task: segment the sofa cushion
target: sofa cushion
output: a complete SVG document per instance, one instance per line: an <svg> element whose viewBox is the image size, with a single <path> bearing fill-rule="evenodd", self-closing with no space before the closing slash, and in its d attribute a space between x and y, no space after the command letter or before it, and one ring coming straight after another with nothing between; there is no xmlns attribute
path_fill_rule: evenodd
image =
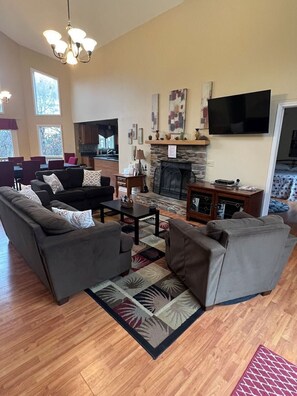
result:
<svg viewBox="0 0 297 396"><path fill-rule="evenodd" d="M104 197L102 196L112 195L113 193L113 187L111 186L107 186L101 187L103 186L98 187L94 186L90 187L90 186L88 187L83 187L82 189L84 192L86 197L90 199L93 198Z"/></svg>
<svg viewBox="0 0 297 396"><path fill-rule="evenodd" d="M25 213L41 226L44 232L49 235L57 235L67 233L77 229L70 224L70 223L63 219L58 215L43 207L41 205L18 194L20 196L13 199L13 203L18 209Z"/></svg>
<svg viewBox="0 0 297 396"><path fill-rule="evenodd" d="M32 190L30 186L27 186L18 192L22 195L41 205L42 205L42 203L40 199L36 193Z"/></svg>
<svg viewBox="0 0 297 396"><path fill-rule="evenodd" d="M101 186L101 169L100 171L88 170L84 169L84 176L82 185L83 187L88 186Z"/></svg>
<svg viewBox="0 0 297 396"><path fill-rule="evenodd" d="M71 188L73 189L65 190L61 191L57 193L55 197L57 200L61 200L63 202L68 203L80 201L84 201L86 198L86 196L84 190L81 188Z"/></svg>
<svg viewBox="0 0 297 396"><path fill-rule="evenodd" d="M43 175L44 182L48 184L51 188L54 194L55 194L60 191L63 191L64 189L63 185L62 184L56 175L53 172L53 174L46 176L48 175Z"/></svg>
<svg viewBox="0 0 297 396"><path fill-rule="evenodd" d="M83 169L81 168L67 168L66 170L69 176L70 184L70 188L74 188L81 187L83 182Z"/></svg>
<svg viewBox="0 0 297 396"><path fill-rule="evenodd" d="M92 217L92 212L91 210L79 211L75 211L63 209L55 208L57 207L52 207L52 211L60 216L67 221L76 228L80 229L95 226L95 224Z"/></svg>
<svg viewBox="0 0 297 396"><path fill-rule="evenodd" d="M3 195L7 200L11 202L14 198L19 196L19 195L18 191L17 191L11 187L6 186L2 186L1 188L0 186L1 191L1 195Z"/></svg>

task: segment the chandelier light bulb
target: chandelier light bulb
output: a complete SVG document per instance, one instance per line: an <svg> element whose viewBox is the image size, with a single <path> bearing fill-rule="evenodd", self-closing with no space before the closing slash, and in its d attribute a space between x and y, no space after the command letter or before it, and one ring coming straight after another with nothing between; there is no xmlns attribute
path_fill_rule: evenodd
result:
<svg viewBox="0 0 297 396"><path fill-rule="evenodd" d="M81 29L77 28L72 28L70 20L70 11L69 0L67 0L68 16L68 24L66 30L68 35L67 42L62 40L61 41L62 36L59 32L52 30L47 30L43 32L43 34L49 44L50 44L54 54L63 64L69 64L74 65L79 62L83 63L87 63L91 60L91 56L94 49L97 44L97 42L91 38L86 38L86 32Z"/></svg>
<svg viewBox="0 0 297 396"><path fill-rule="evenodd" d="M43 34L47 40L50 45L55 45L61 38L62 37L60 33L53 30L47 30L43 32Z"/></svg>

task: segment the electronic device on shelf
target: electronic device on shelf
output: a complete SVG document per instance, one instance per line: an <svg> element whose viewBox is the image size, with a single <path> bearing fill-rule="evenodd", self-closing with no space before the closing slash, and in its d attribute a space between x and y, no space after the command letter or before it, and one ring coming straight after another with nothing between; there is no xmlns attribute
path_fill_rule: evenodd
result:
<svg viewBox="0 0 297 396"><path fill-rule="evenodd" d="M235 183L235 181L233 180L220 179L216 179L215 182L216 184L227 185L234 185Z"/></svg>

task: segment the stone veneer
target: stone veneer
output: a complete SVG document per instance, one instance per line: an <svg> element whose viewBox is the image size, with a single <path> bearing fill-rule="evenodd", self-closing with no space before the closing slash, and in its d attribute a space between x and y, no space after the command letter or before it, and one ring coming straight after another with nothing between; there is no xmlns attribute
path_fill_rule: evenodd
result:
<svg viewBox="0 0 297 396"><path fill-rule="evenodd" d="M152 192L153 181L155 169L161 164L161 160L170 161L170 160L180 162L192 162L192 171L196 177L196 180L204 180L206 171L207 153L207 146L191 145L177 145L177 155L175 159L168 158L168 145L151 144L151 150L150 173L149 172L150 180L150 184L149 188Z"/></svg>

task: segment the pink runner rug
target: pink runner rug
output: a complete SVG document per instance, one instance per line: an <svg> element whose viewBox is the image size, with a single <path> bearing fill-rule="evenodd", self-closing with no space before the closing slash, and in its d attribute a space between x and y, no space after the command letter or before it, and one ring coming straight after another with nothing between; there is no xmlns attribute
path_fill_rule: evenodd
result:
<svg viewBox="0 0 297 396"><path fill-rule="evenodd" d="M262 345L260 345L257 350L241 378L233 391L231 396L297 396L297 366L289 362Z"/></svg>

